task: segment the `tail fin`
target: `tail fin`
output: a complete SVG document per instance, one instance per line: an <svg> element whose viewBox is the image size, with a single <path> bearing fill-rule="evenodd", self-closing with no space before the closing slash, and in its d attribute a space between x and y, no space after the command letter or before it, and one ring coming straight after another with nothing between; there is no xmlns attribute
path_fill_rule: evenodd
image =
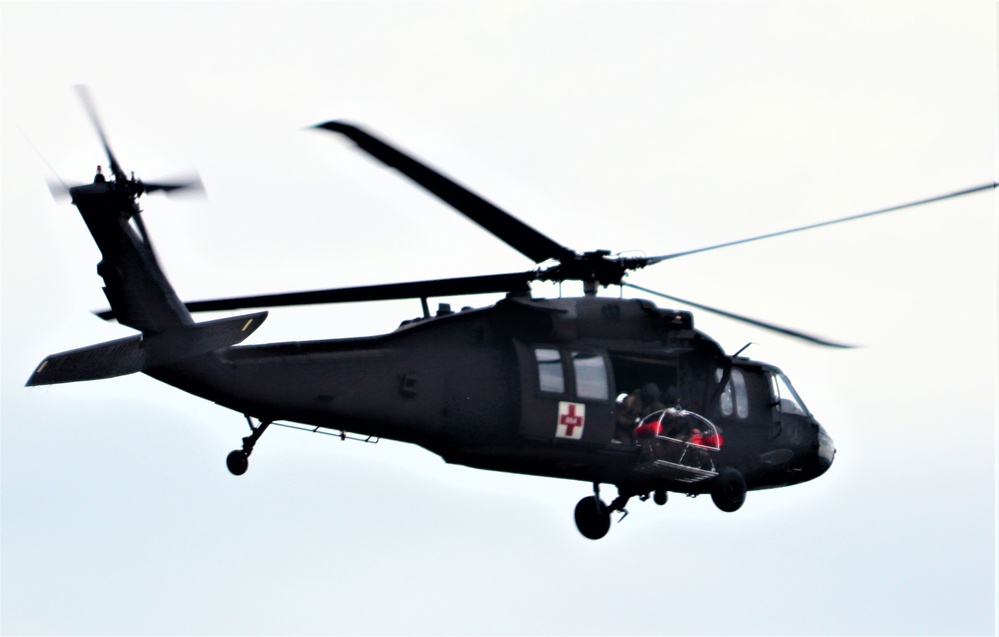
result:
<svg viewBox="0 0 999 637"><path fill-rule="evenodd" d="M193 324L193 319L164 276L155 256L141 217L137 199L146 192L171 192L185 189L201 191L201 184L198 178L175 183L147 183L126 174L111 149L88 89L78 85L77 92L107 155L110 171L110 179L104 175L99 165L93 183L70 188L69 192L101 252L103 258L97 268L105 283L105 292L120 323L139 329L146 337Z"/></svg>
<svg viewBox="0 0 999 637"><path fill-rule="evenodd" d="M36 369L25 385L29 386L46 385L109 378L144 371L156 367L175 363L194 356L221 349L240 343L259 327L267 315L267 311L252 314L194 324L147 337L136 335L48 356Z"/></svg>
<svg viewBox="0 0 999 637"><path fill-rule="evenodd" d="M124 181L112 181L71 188L71 195L101 252L103 257L97 269L105 284L104 291L120 323L137 329L147 336L161 333L183 326L193 324L193 320L163 273L141 220L134 190L138 182Z"/></svg>
<svg viewBox="0 0 999 637"><path fill-rule="evenodd" d="M102 258L97 269L105 284L104 291L119 322L139 330L141 334L48 356L36 369L27 382L28 386L101 379L144 371L231 346L242 341L260 325L266 316L266 312L196 324L168 281L158 262L141 216L138 200L141 195L153 191L201 190L200 179L171 183L146 183L126 174L111 150L87 89L78 86L80 97L105 150L110 168L109 180L98 167L93 183L67 189L101 252Z"/></svg>

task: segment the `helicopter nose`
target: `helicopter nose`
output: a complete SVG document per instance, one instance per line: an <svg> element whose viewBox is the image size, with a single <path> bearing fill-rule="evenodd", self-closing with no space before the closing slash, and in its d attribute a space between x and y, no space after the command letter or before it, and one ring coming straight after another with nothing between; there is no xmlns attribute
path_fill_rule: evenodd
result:
<svg viewBox="0 0 999 637"><path fill-rule="evenodd" d="M836 451L833 440L822 426L818 425L818 440L819 444L817 453L818 467L818 475L820 475L829 469L834 459Z"/></svg>

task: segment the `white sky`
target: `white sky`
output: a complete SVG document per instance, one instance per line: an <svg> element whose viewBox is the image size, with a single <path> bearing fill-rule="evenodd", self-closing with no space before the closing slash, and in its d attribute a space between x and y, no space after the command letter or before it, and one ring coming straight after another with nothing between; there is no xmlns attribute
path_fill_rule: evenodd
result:
<svg viewBox="0 0 999 637"><path fill-rule="evenodd" d="M995 632L996 354L996 196L990 192L845 225L681 259L633 275L636 284L867 347L830 352L695 311L695 323L732 352L753 340L749 355L781 366L838 445L837 463L815 483L749 495L743 510L724 515L706 498L674 497L665 508L642 502L600 542L585 541L573 526L572 509L589 485L449 467L427 451L391 442L369 446L286 430L268 430L243 478L229 476L223 458L247 432L242 417L141 376L49 388L22 387L44 355L130 334L89 314L105 305L95 268L99 255L75 209L48 196L49 163L66 181L87 181L104 157L71 86L89 84L120 163L150 181L197 169L209 191L207 200L146 198L145 218L166 271L183 299L525 270L527 259L336 137L303 128L337 117L360 123L431 163L566 246L667 253L881 208L996 180L997 9L994 1L961 2L488 2L132 3L0 3L2 142L2 560L0 633L11 634L987 634ZM420 312L414 301L273 311L251 342L332 338L384 332Z"/></svg>

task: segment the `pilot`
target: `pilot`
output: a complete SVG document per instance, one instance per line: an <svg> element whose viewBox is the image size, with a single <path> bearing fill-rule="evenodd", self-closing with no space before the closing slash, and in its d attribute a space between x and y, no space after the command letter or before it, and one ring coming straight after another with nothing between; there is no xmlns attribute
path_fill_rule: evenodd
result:
<svg viewBox="0 0 999 637"><path fill-rule="evenodd" d="M100 165L98 165L96 174L94 178L94 184L101 183L105 183L106 179L102 172L102 169Z"/></svg>
<svg viewBox="0 0 999 637"><path fill-rule="evenodd" d="M634 442L633 431L636 425L647 415L666 408L660 399L661 392L657 384L649 382L633 392L617 407L615 438L613 442L617 443Z"/></svg>

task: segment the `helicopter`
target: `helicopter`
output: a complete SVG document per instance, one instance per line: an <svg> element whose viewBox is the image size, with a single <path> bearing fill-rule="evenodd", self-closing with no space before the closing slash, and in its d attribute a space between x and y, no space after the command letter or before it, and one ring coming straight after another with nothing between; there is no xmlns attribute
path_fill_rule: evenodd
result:
<svg viewBox="0 0 999 637"><path fill-rule="evenodd" d="M624 517L632 497L665 505L670 492L710 498L724 513L740 510L749 491L790 486L820 477L833 465L836 445L778 366L725 352L710 336L695 328L692 312L660 308L647 299L597 296L599 288L626 287L825 347L851 346L657 292L625 281L630 272L684 256L848 221L996 188L991 183L901 205L697 249L658 256L620 256L605 250L578 252L565 247L435 169L352 123L331 120L313 128L347 138L366 154L403 175L536 263L530 271L186 302L180 299L159 265L137 201L143 194L201 189L200 179L149 184L126 174L113 153L88 92L80 86L79 94L108 160L109 176L99 170L92 183L58 188L77 208L103 256L97 267L111 309L97 314L140 332L123 338L46 356L25 384L32 386L105 379L139 372L244 415L251 433L225 459L230 473L244 475L256 444L271 424L369 442L386 439L419 445L450 463L481 469L573 480L592 484L592 493L578 501L573 514L579 533L592 541L607 535L615 512ZM419 298L423 313L382 336L240 346L268 317L268 310L196 323L193 313ZM549 299L532 297L531 282L583 282L583 296ZM429 298L504 293L493 306L453 310L447 302L430 311ZM600 485L613 485L618 493L609 503L601 499Z"/></svg>

